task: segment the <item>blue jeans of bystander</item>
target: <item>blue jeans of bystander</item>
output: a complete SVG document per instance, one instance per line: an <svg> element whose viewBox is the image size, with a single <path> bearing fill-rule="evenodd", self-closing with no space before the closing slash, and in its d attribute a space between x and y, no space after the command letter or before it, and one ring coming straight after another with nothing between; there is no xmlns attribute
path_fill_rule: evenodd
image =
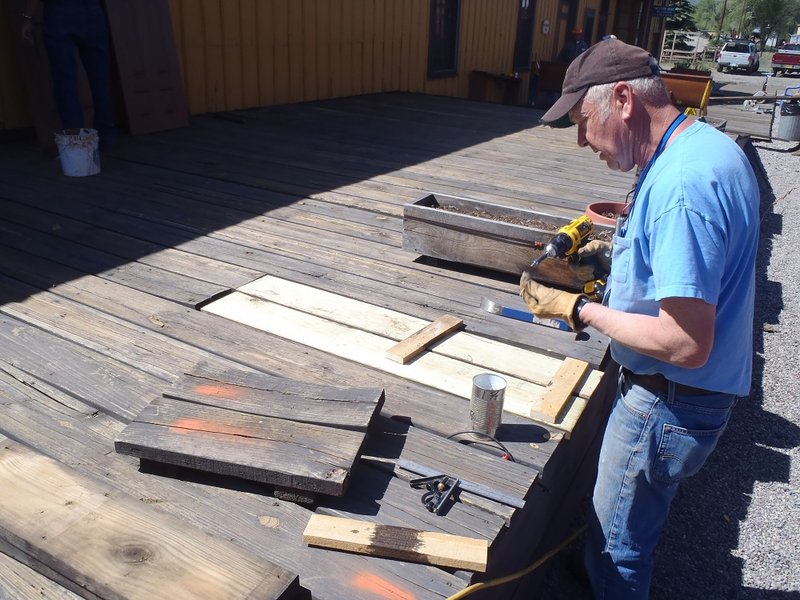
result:
<svg viewBox="0 0 800 600"><path fill-rule="evenodd" d="M109 40L104 11L99 1L83 0L53 0L45 3L43 19L43 39L49 58L55 103L64 128L79 128L84 126L83 113L79 94L77 56L79 55L89 82L94 106L94 127L99 132L101 144L108 146L114 142L115 134L110 76L110 55Z"/></svg>
<svg viewBox="0 0 800 600"><path fill-rule="evenodd" d="M656 394L621 378L616 398L603 439L589 520L585 560L588 573L596 600L640 600L648 597L653 567L653 554L679 483L699 470L712 451L725 428L737 399L734 395L718 393L694 396L677 396L672 383L667 393Z"/></svg>

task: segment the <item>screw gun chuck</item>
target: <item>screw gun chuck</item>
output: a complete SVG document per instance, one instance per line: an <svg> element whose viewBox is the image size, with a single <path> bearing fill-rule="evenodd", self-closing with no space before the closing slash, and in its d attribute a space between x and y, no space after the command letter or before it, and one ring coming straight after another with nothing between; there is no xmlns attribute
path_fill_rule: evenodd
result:
<svg viewBox="0 0 800 600"><path fill-rule="evenodd" d="M531 263L531 267L535 268L546 258L562 258L573 254L582 246L593 231L593 223L588 216L583 215L560 228L558 232L549 242L546 246L544 253L537 258Z"/></svg>

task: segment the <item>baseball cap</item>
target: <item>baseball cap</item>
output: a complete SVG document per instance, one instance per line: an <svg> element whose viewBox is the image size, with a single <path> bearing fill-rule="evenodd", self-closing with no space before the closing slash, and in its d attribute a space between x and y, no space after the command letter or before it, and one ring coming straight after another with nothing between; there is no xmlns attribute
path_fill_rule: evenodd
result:
<svg viewBox="0 0 800 600"><path fill-rule="evenodd" d="M591 46L570 63L565 75L561 96L540 120L545 123L560 121L582 99L589 87L597 85L640 78L659 74L659 68L652 55L642 48L627 44L617 39L605 39Z"/></svg>

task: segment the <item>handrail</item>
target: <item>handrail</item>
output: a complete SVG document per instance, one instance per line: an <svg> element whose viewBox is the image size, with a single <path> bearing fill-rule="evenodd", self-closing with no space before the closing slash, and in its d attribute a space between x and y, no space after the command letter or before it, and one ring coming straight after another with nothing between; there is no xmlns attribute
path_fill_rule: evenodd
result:
<svg viewBox="0 0 800 600"><path fill-rule="evenodd" d="M773 101L784 100L800 100L800 96L796 95L777 95L773 96L759 95L737 95L735 96L713 96L708 99L709 103L717 102L721 103L730 102L740 102L744 100Z"/></svg>

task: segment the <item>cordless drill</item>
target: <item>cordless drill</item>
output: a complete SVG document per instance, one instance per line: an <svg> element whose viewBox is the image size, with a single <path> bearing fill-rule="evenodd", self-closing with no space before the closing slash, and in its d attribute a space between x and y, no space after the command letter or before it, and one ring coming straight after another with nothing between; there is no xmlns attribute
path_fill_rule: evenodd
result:
<svg viewBox="0 0 800 600"><path fill-rule="evenodd" d="M531 263L531 267L536 267L546 258L563 258L574 254L586 241L593 231L593 222L588 216L584 215L573 220L559 229L557 234L552 238L546 246L543 254L537 258Z"/></svg>

